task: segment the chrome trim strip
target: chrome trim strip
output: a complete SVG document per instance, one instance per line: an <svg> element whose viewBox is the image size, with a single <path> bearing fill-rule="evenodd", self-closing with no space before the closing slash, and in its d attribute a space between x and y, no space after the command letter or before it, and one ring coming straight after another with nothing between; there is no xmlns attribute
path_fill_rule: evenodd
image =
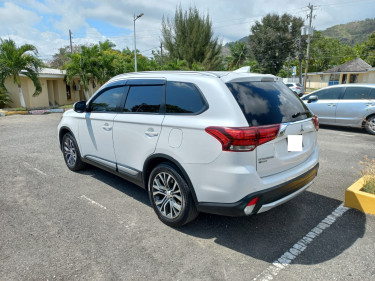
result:
<svg viewBox="0 0 375 281"><path fill-rule="evenodd" d="M85 158L87 158L87 159L95 162L106 167L111 169L116 170L116 164L107 160L99 158L95 156L90 155L86 155Z"/></svg>
<svg viewBox="0 0 375 281"><path fill-rule="evenodd" d="M303 123L308 121L312 121L312 118L308 118L306 119L305 119L293 122L281 123L280 126L279 132L277 136L278 137L282 137L284 135L287 128L290 124L296 124Z"/></svg>
<svg viewBox="0 0 375 281"><path fill-rule="evenodd" d="M308 188L315 180L315 179L309 183L302 188L291 194L276 201L266 204L262 205L262 206L257 213L261 213L267 211L284 203L290 200Z"/></svg>
<svg viewBox="0 0 375 281"><path fill-rule="evenodd" d="M118 167L118 171L123 174L127 174L129 175L136 176L140 173L139 172L129 167L128 167L121 165L118 164L117 167Z"/></svg>

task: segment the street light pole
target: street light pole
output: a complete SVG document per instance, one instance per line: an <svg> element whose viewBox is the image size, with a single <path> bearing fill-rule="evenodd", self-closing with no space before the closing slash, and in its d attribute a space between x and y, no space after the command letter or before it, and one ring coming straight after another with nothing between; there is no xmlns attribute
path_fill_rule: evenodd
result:
<svg viewBox="0 0 375 281"><path fill-rule="evenodd" d="M134 26L134 58L135 68L135 72L137 72L137 57L136 40L136 35L135 22L136 20L144 15L143 13L142 13L137 16L136 17L134 13L134 20L133 18Z"/></svg>

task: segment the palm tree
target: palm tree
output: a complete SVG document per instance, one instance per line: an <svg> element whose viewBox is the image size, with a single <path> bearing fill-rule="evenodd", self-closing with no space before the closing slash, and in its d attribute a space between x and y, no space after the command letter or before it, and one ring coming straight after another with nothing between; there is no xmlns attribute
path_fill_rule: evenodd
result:
<svg viewBox="0 0 375 281"><path fill-rule="evenodd" d="M42 61L35 56L39 53L38 52L35 46L29 44L25 44L19 47L17 47L14 41L10 39L5 39L7 40L0 39L0 87L5 88L5 79L8 77L12 77L15 84L17 84L19 91L20 102L22 107L26 107L22 90L21 85L20 74L24 75L31 79L35 87L35 91L33 96L37 96L41 93L42 89L40 82L38 78L38 73L42 65Z"/></svg>
<svg viewBox="0 0 375 281"><path fill-rule="evenodd" d="M98 70L98 61L97 61L99 53L98 47L99 46L95 45L91 47L82 46L81 53L75 53L71 55L71 61L67 64L66 69L66 79L68 84L71 84L72 80L74 76L78 76L83 87L84 93L86 100L90 99L89 98L89 85L91 92L91 97L93 94L93 81L99 77Z"/></svg>
<svg viewBox="0 0 375 281"><path fill-rule="evenodd" d="M229 59L229 69L237 68L245 61L249 54L249 50L245 42L241 42L237 41L237 42L230 44L229 47L231 55Z"/></svg>

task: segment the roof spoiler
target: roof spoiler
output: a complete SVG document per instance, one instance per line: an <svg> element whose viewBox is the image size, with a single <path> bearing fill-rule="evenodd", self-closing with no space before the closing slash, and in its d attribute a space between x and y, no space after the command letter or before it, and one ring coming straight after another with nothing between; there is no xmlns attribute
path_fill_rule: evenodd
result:
<svg viewBox="0 0 375 281"><path fill-rule="evenodd" d="M246 67L242 67L238 69L233 71L233 72L238 73L250 73L250 71L251 67L249 66L244 66Z"/></svg>

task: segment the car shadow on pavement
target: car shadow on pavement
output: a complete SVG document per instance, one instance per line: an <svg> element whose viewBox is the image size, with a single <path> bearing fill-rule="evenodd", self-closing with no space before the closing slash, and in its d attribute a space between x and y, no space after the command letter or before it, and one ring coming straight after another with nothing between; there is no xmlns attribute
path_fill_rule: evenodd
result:
<svg viewBox="0 0 375 281"><path fill-rule="evenodd" d="M206 214L201 214L195 221L181 229L183 233L205 239L215 239L216 243L251 257L272 263L279 258L337 208L343 202L307 191L292 200L265 213L249 217L238 217L232 218ZM307 264L315 264L324 262L337 256L353 245L357 239L363 237L365 231L366 217L363 213L353 210L349 210L341 216L330 227L326 229L307 246L308 255L301 254L299 258L293 261L294 263Z"/></svg>
<svg viewBox="0 0 375 281"><path fill-rule="evenodd" d="M188 235L204 239L209 239L222 246L251 257L271 263L280 257L336 209L342 202L338 200L323 196L309 191L305 191L297 197L288 202L265 213L246 217L227 217L201 213L196 220L176 230ZM353 245L357 239L363 237L365 232L366 216L361 212L350 209L337 219L330 227L326 229L308 245L308 248L292 263L309 264L315 264L324 262L338 256ZM100 169L92 168L83 173L88 174L151 208L147 192L143 189L131 183Z"/></svg>
<svg viewBox="0 0 375 281"><path fill-rule="evenodd" d="M328 129L334 131L350 133L363 134L367 135L368 134L365 130L364 128L360 128L346 127L341 126L327 125L319 124L320 128L324 129Z"/></svg>

